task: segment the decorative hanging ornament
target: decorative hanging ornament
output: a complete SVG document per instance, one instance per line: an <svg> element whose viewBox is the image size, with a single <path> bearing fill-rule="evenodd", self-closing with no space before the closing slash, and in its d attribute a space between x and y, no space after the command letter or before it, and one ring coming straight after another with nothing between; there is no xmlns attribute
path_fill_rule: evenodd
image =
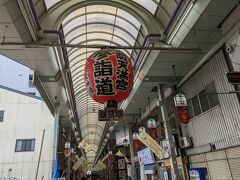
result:
<svg viewBox="0 0 240 180"><path fill-rule="evenodd" d="M122 102L124 100L128 97L133 85L133 67L130 58L122 52L118 50L114 49L103 49L94 53L87 59L85 67L85 80L88 91L93 100L99 103L102 103L110 101Z"/></svg>
<svg viewBox="0 0 240 180"><path fill-rule="evenodd" d="M177 112L179 121L184 124L186 124L190 122L190 115L187 107L179 107L178 109L177 107Z"/></svg>

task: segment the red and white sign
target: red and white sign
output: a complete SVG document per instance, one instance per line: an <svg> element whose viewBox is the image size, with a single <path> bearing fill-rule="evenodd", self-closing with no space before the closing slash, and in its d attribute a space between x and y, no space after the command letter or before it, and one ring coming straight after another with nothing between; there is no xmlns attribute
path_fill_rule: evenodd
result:
<svg viewBox="0 0 240 180"><path fill-rule="evenodd" d="M177 111L178 118L181 123L186 124L190 122L190 115L188 109L187 99L185 95L184 94L184 93L179 92L181 93L177 93L174 97L175 107Z"/></svg>
<svg viewBox="0 0 240 180"><path fill-rule="evenodd" d="M189 123L190 119L189 110L188 112L188 107L180 107L182 108L177 108L178 118L181 123L185 124Z"/></svg>
<svg viewBox="0 0 240 180"><path fill-rule="evenodd" d="M183 93L179 93L174 96L175 107L182 107L187 106L187 101L186 97Z"/></svg>
<svg viewBox="0 0 240 180"><path fill-rule="evenodd" d="M85 67L85 80L88 91L93 100L97 102L102 103L109 101L121 102L127 98L132 88L133 82L133 67L130 59L122 52L118 50L112 49L103 49L94 53L87 59Z"/></svg>

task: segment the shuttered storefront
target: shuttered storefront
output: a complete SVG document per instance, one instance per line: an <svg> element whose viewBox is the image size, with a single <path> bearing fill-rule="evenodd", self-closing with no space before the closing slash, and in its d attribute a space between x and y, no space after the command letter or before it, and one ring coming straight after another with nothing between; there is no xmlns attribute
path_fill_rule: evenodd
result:
<svg viewBox="0 0 240 180"><path fill-rule="evenodd" d="M237 147L233 148L229 148L229 149L212 152L206 153L207 154L202 154L191 156L189 158L191 168L201 168L203 167L208 169L208 174L210 179L213 180L240 180L240 147Z"/></svg>
<svg viewBox="0 0 240 180"><path fill-rule="evenodd" d="M236 147L236 148L227 149L226 152L228 158L229 166L232 177L233 180L240 180L240 147Z"/></svg>
<svg viewBox="0 0 240 180"><path fill-rule="evenodd" d="M207 168L206 160L205 155L206 154L200 154L198 155L190 156L189 159L191 164L191 168Z"/></svg>

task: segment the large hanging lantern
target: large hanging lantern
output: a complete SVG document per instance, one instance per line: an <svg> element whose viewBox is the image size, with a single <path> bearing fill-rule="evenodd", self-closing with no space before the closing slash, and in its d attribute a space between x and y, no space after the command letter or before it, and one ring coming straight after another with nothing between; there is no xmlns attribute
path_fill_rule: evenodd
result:
<svg viewBox="0 0 240 180"><path fill-rule="evenodd" d="M103 49L94 53L87 59L85 67L85 79L88 91L93 100L100 103L104 103L110 101L121 102L127 98L132 88L133 80L133 69L131 61L124 53L118 50L114 49Z"/></svg>

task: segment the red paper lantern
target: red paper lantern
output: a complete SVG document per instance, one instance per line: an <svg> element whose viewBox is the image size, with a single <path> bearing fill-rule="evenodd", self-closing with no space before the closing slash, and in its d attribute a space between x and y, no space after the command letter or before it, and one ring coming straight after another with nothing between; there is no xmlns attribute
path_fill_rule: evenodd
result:
<svg viewBox="0 0 240 180"><path fill-rule="evenodd" d="M185 124L189 123L190 119L190 117L189 112L187 107L179 107L181 108L177 108L178 118L181 123Z"/></svg>
<svg viewBox="0 0 240 180"><path fill-rule="evenodd" d="M140 142L137 138L136 140L133 140L133 143L134 149L136 152L141 150L141 140Z"/></svg>
<svg viewBox="0 0 240 180"><path fill-rule="evenodd" d="M148 128L147 133L154 139L158 138L157 137L157 129L155 128Z"/></svg>
<svg viewBox="0 0 240 180"><path fill-rule="evenodd" d="M87 59L85 67L85 80L87 87L89 93L93 100L97 102L102 103L109 101L121 102L127 98L132 88L133 80L133 69L131 61L124 53L118 50L114 49L103 49L94 53Z"/></svg>

